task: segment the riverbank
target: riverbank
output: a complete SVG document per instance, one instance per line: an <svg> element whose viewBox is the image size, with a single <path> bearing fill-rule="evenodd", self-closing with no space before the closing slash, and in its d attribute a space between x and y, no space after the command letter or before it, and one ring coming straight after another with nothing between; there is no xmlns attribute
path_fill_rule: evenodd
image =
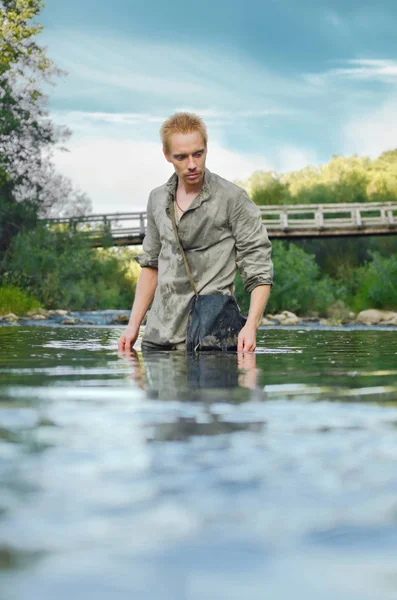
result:
<svg viewBox="0 0 397 600"><path fill-rule="evenodd" d="M40 309L33 311L29 311L26 315L20 316L10 313L6 315L0 315L0 325L44 325L48 326L55 325L69 326L82 325L88 326L93 325L127 325L129 318L129 312L122 310L116 310L76 311L72 311L60 309L52 310Z"/></svg>
<svg viewBox="0 0 397 600"><path fill-rule="evenodd" d="M0 325L25 325L30 326L34 325L57 326L126 326L129 320L130 312L125 310L70 311L61 309L53 310L40 309L29 312L22 316L11 313L0 315ZM332 316L328 318L322 318L314 316L300 317L289 311L284 311L278 315L266 314L261 321L261 328L285 327L334 328L353 328L384 327L388 329L397 326L397 312L369 309L356 314L350 313L342 318L338 316Z"/></svg>

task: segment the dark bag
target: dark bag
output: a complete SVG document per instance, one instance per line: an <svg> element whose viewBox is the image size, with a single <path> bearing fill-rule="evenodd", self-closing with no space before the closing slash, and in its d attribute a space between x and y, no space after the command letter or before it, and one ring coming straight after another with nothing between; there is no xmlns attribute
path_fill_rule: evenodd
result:
<svg viewBox="0 0 397 600"><path fill-rule="evenodd" d="M183 258L188 277L195 295L192 299L189 310L187 329L186 348L187 352L219 350L237 350L237 341L238 335L246 320L241 314L235 298L231 295L224 295L220 293L205 295L199 295L188 264L187 259L178 234L175 216L175 207L171 205L170 210L172 224L178 245Z"/></svg>
<svg viewBox="0 0 397 600"><path fill-rule="evenodd" d="M245 320L240 313L236 300L233 296L220 294L210 294L208 295L200 295L194 296L191 302L188 318L187 331L187 351L192 352L199 350L236 350L238 334L243 326Z"/></svg>

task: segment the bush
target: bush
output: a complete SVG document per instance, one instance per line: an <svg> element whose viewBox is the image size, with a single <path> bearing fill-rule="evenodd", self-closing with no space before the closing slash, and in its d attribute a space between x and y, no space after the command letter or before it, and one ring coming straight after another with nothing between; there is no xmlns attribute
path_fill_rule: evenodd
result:
<svg viewBox="0 0 397 600"><path fill-rule="evenodd" d="M133 251L120 253L112 249L95 249L90 247L89 240L71 228L63 226L51 231L41 225L33 230L18 234L14 239L9 252L6 268L8 282L34 294L46 308L62 308L78 310L113 309L123 309L130 308L134 295L139 266L131 267L134 257Z"/></svg>
<svg viewBox="0 0 397 600"><path fill-rule="evenodd" d="M358 311L370 308L397 309L397 256L393 255L388 258L383 257L377 252L371 253L372 261L368 262L356 271L355 286L355 292L351 302L355 310Z"/></svg>
<svg viewBox="0 0 397 600"><path fill-rule="evenodd" d="M320 269L314 257L292 243L280 242L275 241L273 245L274 283L269 304L269 312L274 313L287 310L301 314L317 313L324 314L326 308L335 301L335 284L329 276L320 277Z"/></svg>
<svg viewBox="0 0 397 600"><path fill-rule="evenodd" d="M0 286L0 314L4 315L9 313L13 313L17 315L23 315L29 311L40 308L41 306L38 300L30 294L25 292L14 286Z"/></svg>
<svg viewBox="0 0 397 600"><path fill-rule="evenodd" d="M314 257L292 243L274 241L272 257L274 265L274 284L271 293L267 312L276 313L287 310L300 314L318 313L324 315L327 307L334 303L338 295L339 290L335 282L328 276L320 277L320 269ZM243 313L247 313L249 306L249 297L244 291L241 279L237 275L236 280L236 296Z"/></svg>

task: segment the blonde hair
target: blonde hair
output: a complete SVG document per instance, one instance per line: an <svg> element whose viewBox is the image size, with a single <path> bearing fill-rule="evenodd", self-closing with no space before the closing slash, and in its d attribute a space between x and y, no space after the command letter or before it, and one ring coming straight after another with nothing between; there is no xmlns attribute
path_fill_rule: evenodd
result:
<svg viewBox="0 0 397 600"><path fill-rule="evenodd" d="M201 117L193 113L183 112L178 112L168 118L162 125L160 131L160 135L163 146L164 152L169 153L169 143L171 135L175 133L188 134L186 133L198 132L202 135L205 146L207 146L208 136L206 127Z"/></svg>

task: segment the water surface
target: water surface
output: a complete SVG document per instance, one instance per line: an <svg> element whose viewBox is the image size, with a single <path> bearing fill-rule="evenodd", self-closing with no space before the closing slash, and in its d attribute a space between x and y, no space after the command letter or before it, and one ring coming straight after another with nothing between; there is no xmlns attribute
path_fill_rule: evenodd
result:
<svg viewBox="0 0 397 600"><path fill-rule="evenodd" d="M5 600L79 599L206 600L320 599L356 600L397 598L397 331L273 329L260 332L257 354L204 355L188 360L183 353L165 353L118 355L115 349L120 327L0 327L0 597Z"/></svg>

